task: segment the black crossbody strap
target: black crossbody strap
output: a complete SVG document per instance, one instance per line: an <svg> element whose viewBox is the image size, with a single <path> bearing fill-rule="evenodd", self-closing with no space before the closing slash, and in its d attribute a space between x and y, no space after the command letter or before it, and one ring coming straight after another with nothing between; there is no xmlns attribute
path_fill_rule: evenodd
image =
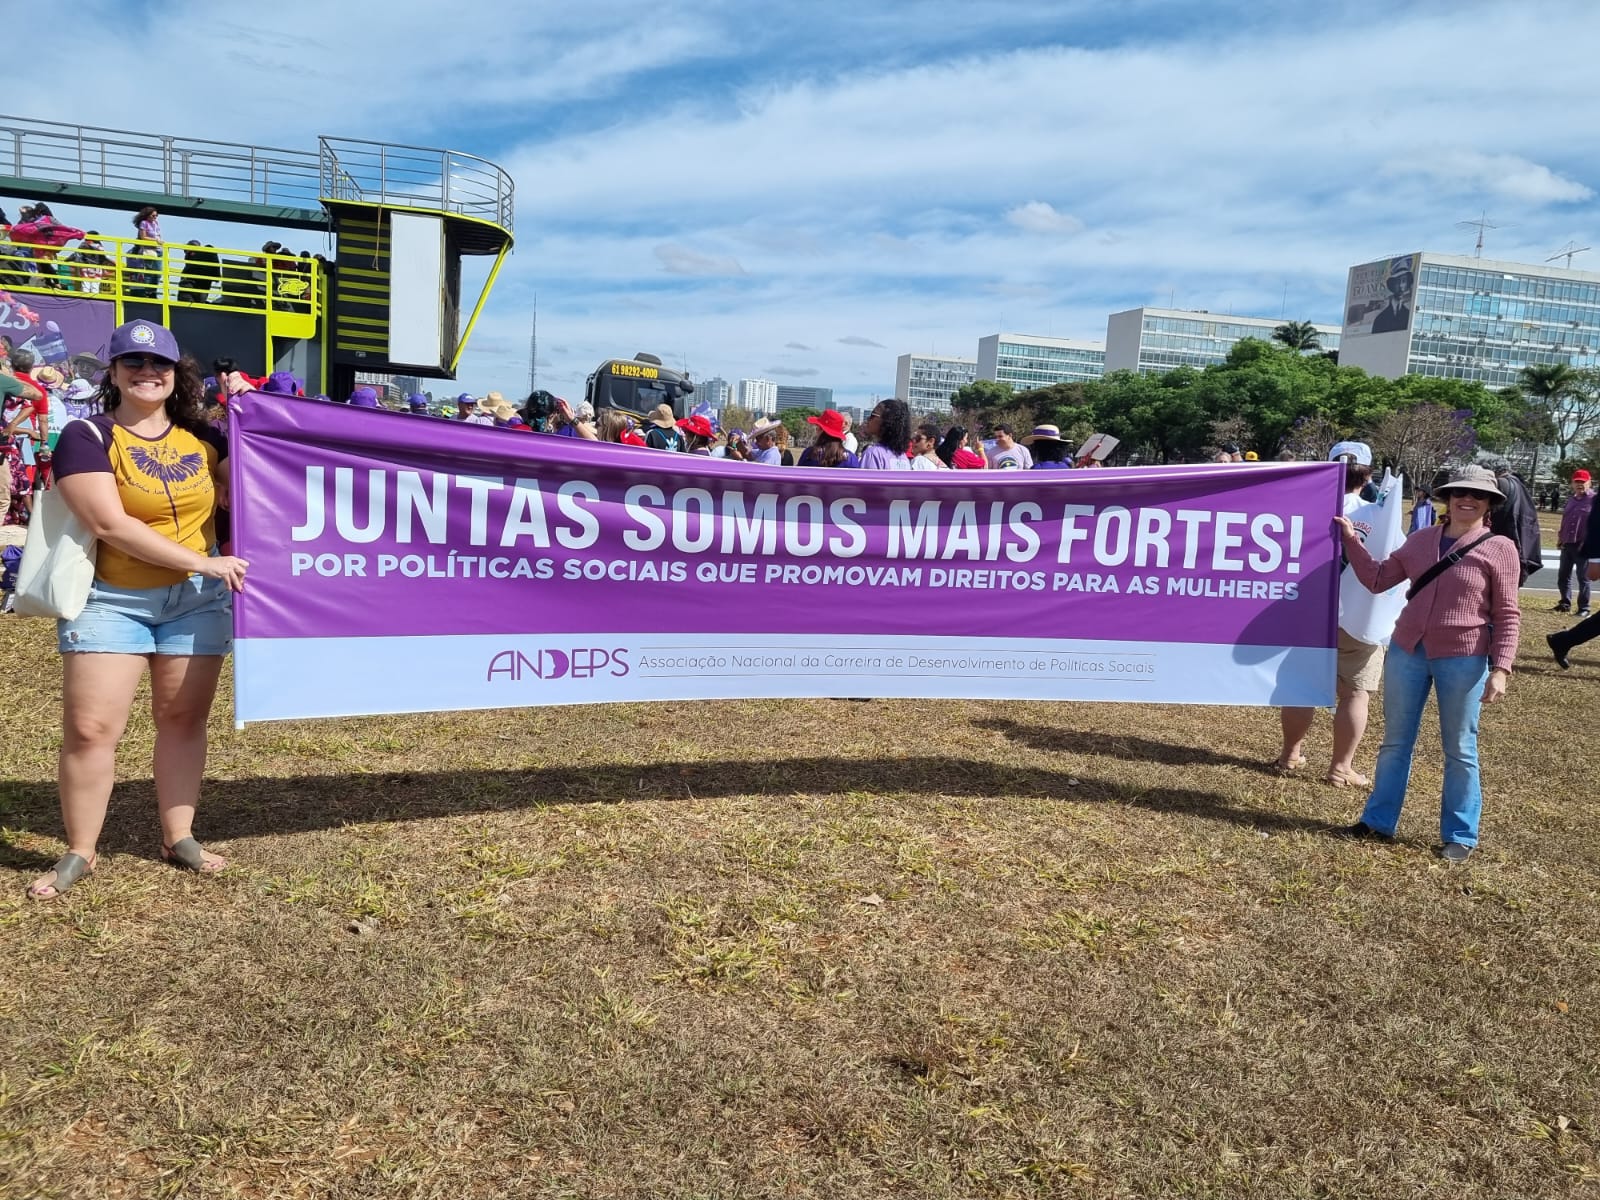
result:
<svg viewBox="0 0 1600 1200"><path fill-rule="evenodd" d="M1424 572L1408 589L1405 597L1408 602L1447 569L1462 559L1469 551L1495 535L1491 532L1483 535L1464 546L1459 545Z"/></svg>

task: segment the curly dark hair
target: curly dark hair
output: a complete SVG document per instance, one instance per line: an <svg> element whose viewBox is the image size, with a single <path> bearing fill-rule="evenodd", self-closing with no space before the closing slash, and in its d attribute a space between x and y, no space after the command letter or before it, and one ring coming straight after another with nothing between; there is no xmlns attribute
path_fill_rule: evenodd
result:
<svg viewBox="0 0 1600 1200"><path fill-rule="evenodd" d="M897 455L904 455L908 450L911 439L910 411L906 402L896 399L885 399L878 402L874 410L880 419L877 442Z"/></svg>
<svg viewBox="0 0 1600 1200"><path fill-rule="evenodd" d="M164 406L169 419L175 426L198 434L209 427L204 415L203 391L199 365L192 356L185 354L177 362L174 369L174 387ZM113 381L115 362L106 371L99 390L98 398L105 412L112 413L120 406L122 398Z"/></svg>

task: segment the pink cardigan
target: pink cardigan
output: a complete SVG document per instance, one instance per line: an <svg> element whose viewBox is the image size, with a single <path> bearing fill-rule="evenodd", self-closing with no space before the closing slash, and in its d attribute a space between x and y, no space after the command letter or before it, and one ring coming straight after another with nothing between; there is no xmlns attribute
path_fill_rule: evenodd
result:
<svg viewBox="0 0 1600 1200"><path fill-rule="evenodd" d="M1488 655L1494 668L1510 671L1515 657L1520 628L1518 601L1519 563L1516 543L1497 535L1476 546L1407 603L1397 622L1391 642L1413 653L1420 642L1428 658ZM1375 561L1356 536L1344 536L1345 554L1362 585L1378 594L1405 580L1414 581L1441 558L1440 543L1445 526L1441 524L1412 533L1400 548L1382 562ZM1471 542L1482 536L1476 530L1461 540Z"/></svg>

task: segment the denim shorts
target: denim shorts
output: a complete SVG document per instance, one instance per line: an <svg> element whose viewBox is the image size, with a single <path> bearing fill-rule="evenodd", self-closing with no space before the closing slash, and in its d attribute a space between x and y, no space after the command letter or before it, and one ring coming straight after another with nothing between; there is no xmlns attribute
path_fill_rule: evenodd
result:
<svg viewBox="0 0 1600 1200"><path fill-rule="evenodd" d="M58 647L61 653L112 653L142 655L219 656L230 652L232 639L231 595L225 581L193 575L179 584L146 589L117 588L96 578L84 610L72 621L58 620Z"/></svg>

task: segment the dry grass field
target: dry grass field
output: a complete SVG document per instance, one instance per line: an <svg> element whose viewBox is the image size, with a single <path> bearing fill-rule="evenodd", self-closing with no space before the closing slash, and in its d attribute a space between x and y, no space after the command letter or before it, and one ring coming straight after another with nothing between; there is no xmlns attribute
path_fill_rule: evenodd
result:
<svg viewBox="0 0 1600 1200"><path fill-rule="evenodd" d="M1594 737L1600 642L1560 673L1543 652L1549 597L1533 597L1509 702L1485 714L1485 844L1465 869L1434 858L1440 766L1436 726L1427 726L1400 845L1336 841L1362 799L1319 782L1330 732L1323 717L1305 777L1277 778L1271 710L979 702L749 702L531 710L265 725L234 733L222 700L199 833L235 865L218 879L181 875L157 862L147 719L130 729L98 874L54 904L25 901L23 886L61 851L53 782L60 670L47 622L0 619L0 655L14 684L0 797L0 1194L7 1198L940 1197L1559 1197L1600 1195L1600 865ZM1377 723L1359 761L1371 769Z"/></svg>

